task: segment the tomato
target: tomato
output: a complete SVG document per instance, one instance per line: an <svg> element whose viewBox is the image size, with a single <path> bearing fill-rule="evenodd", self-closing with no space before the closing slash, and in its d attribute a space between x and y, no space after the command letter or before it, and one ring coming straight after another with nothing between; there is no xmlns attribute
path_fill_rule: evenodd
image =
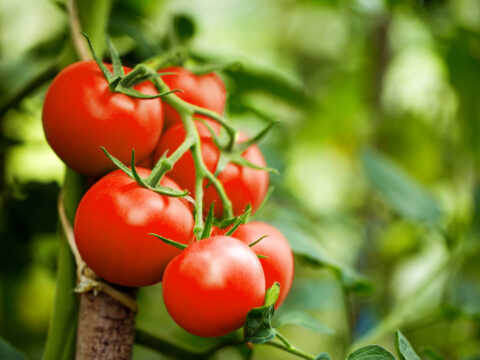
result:
<svg viewBox="0 0 480 360"><path fill-rule="evenodd" d="M162 72L171 72L176 74L162 76L162 78L171 90L180 89L184 92L177 92L176 95L182 99L190 103L216 112L221 115L223 114L226 98L226 91L222 80L216 73L209 73L202 75L196 75L187 69L180 67L168 67L159 71ZM181 120L177 112L172 107L165 103L164 110L165 126L168 127Z"/></svg>
<svg viewBox="0 0 480 360"><path fill-rule="evenodd" d="M102 146L121 161L129 163L132 149L136 150L136 156L139 161L143 160L152 152L160 137L163 124L162 102L158 99L139 99L109 90L107 81L95 61L80 61L69 66L61 71L52 82L46 94L43 110L43 125L47 141L59 157L70 167L81 174L95 176L102 175L115 167L99 147ZM134 88L143 93L152 95L157 93L151 82L143 82ZM126 74L132 70L124 67Z"/></svg>
<svg viewBox="0 0 480 360"><path fill-rule="evenodd" d="M275 306L276 309L282 304L288 294L293 280L294 270L294 262L292 250L288 242L281 232L271 225L263 222L254 221L247 224L240 225L232 236L248 245L254 242L266 234L268 236L250 248L257 254L267 256L267 258L261 258L260 262L264 270L266 283L266 289L270 288L277 281L280 285L280 294ZM215 227L214 234L221 234L227 231Z"/></svg>
<svg viewBox="0 0 480 360"><path fill-rule="evenodd" d="M251 204L253 212L259 207L266 195L269 181L267 171L253 169L229 163L218 176L228 196L232 202L234 214L238 215L243 212L247 204ZM179 160L168 174L174 180L183 188L188 189L193 195L195 188L195 172L193 159L189 151ZM211 172L215 172L219 160L220 152L214 143L211 134L205 125L199 121L194 121L201 140L201 150L204 163ZM176 150L185 139L185 131L182 124L178 123L169 128L161 139L155 153L155 162L165 153L170 154ZM204 205L207 210L212 202L214 202L215 216L221 217L223 208L220 198L213 185L206 187L207 181L204 181ZM253 145L246 150L242 156L254 164L265 167L265 160L257 145ZM218 135L220 131L220 125L214 121L206 120ZM241 136L240 140L246 140L246 136Z"/></svg>
<svg viewBox="0 0 480 360"><path fill-rule="evenodd" d="M125 286L137 287L149 285L161 281L164 269L169 261L181 251L148 234L155 233L178 242L187 244L193 241L193 216L187 203L182 199L161 195L142 187L119 169L103 177L90 188L81 200L76 213L74 225L75 240L79 251L86 264L99 276L113 283ZM167 177L163 177L159 185L170 187L179 190L178 185ZM150 169L137 168L139 175L145 177L149 175Z"/></svg>
<svg viewBox="0 0 480 360"><path fill-rule="evenodd" d="M265 283L263 271L259 261L254 252L247 246L235 238L223 236L215 236L191 244L170 262L166 268L163 280L163 294L166 307L172 318L183 328L189 332L198 336L208 337L225 335L241 327L245 322L247 313L254 307L263 305L265 293Z"/></svg>

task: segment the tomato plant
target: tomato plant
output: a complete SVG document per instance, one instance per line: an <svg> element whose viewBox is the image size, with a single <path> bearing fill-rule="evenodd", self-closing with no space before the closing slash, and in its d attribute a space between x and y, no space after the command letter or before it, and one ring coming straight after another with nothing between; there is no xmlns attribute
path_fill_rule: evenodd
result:
<svg viewBox="0 0 480 360"><path fill-rule="evenodd" d="M74 226L75 238L78 249L85 262L101 277L116 284L135 287L150 285L160 281L168 261L178 254L178 250L147 234L154 232L184 244L190 243L193 238L193 218L189 207L184 200L159 194L140 186L132 179L119 169L102 178L89 189L80 202L75 218ZM174 189L179 189L175 182L164 176L159 184ZM151 170L139 168L137 170L140 176L148 176Z"/></svg>
<svg viewBox="0 0 480 360"><path fill-rule="evenodd" d="M191 244L170 262L166 268L163 280L163 293L166 307L173 319L184 329L196 335L206 337L225 335L241 327L245 321L247 314L251 308L261 306L264 300L265 292L265 280L261 265L254 252L246 245L235 238L224 236L214 236Z"/></svg>
<svg viewBox="0 0 480 360"><path fill-rule="evenodd" d="M263 222L255 221L239 226L232 235L246 244L251 245L261 238L263 238L250 248L257 254L266 257L259 260L264 270L267 290L276 282L280 284L280 291L278 299L275 304L276 309L282 304L288 294L293 280L294 270L294 264L293 253L287 240L280 231L271 225ZM218 228L215 233L223 233L226 231Z"/></svg>
<svg viewBox="0 0 480 360"><path fill-rule="evenodd" d="M253 212L259 207L266 195L269 181L267 171L252 168L229 162L217 176L224 188L227 195L232 202L234 215L241 215L247 204L251 204ZM212 172L216 171L220 157L220 151L214 141L212 134L203 122L196 120L195 125L201 141L201 152L203 161L207 169ZM190 153L185 153L175 164L173 168L168 174L173 179L182 187L193 193L195 192L195 170L194 159ZM155 153L156 161L164 154L171 155L185 140L186 133L183 124L179 123L170 127L161 139ZM208 180L204 180L204 204L206 208L214 202L215 216L221 217L223 209L217 190L212 185L208 186ZM265 160L257 145L252 145L242 154L243 158L260 167L265 167ZM216 134L220 134L220 124L206 119L206 122ZM240 142L246 139L246 135L240 135Z"/></svg>
<svg viewBox="0 0 480 360"><path fill-rule="evenodd" d="M226 98L226 91L222 79L215 73L208 73L200 75L196 75L189 70L179 66L172 66L159 71L165 73L171 72L172 74L164 75L162 80L172 89L179 89L184 92L178 93L178 97L194 105L214 111L219 114L223 114ZM164 104L164 112L165 126L168 127L178 122L181 122L180 117L176 110L167 104Z"/></svg>
<svg viewBox="0 0 480 360"><path fill-rule="evenodd" d="M157 99L140 99L121 93L112 91L108 81L95 61L80 61L65 68L55 77L46 94L43 110L43 123L46 139L54 151L69 167L84 175L102 175L115 167L102 152L100 146L106 147L115 156L125 162L129 160L132 147L136 150L138 159L143 160L152 152L160 137L162 130L162 103ZM143 82L133 87L139 92L154 96L157 92L151 82ZM127 75L132 69L123 66L123 70Z"/></svg>

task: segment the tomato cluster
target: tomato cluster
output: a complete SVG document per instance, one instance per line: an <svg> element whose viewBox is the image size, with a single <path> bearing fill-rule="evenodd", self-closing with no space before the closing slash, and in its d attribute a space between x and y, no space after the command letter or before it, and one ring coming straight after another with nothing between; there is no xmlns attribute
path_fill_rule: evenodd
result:
<svg viewBox="0 0 480 360"><path fill-rule="evenodd" d="M95 182L84 195L77 209L74 224L76 245L85 262L97 275L115 284L132 287L146 286L163 281L163 293L166 306L173 319L187 331L200 336L218 336L226 334L242 326L250 309L262 305L266 289L276 282L282 287L277 307L285 300L292 282L294 269L292 253L287 241L279 231L267 223L253 222L235 226L235 231L214 227L211 236L198 240L194 234L195 219L192 205L181 194L185 189L195 198L196 164L190 152L186 152L175 161L170 171L155 180L157 168L148 169L148 159L163 160L179 148L187 136L184 124L174 106L156 98L137 98L115 91L104 72L95 61L82 61L67 67L53 81L46 95L43 113L43 123L47 140L59 157L71 168L81 174L95 177ZM239 216L248 208L256 211L267 194L268 178L262 153L256 145L251 145L240 154L252 167L230 162L216 175L232 204L234 216ZM181 67L170 67L159 71L173 73L163 77L168 87L183 90L178 96L188 103L222 113L225 105L226 93L222 80L215 73L197 75ZM214 138L221 130L221 125L211 119L189 120L196 127L203 166L213 174L217 168L221 153ZM214 218L221 218L223 213L222 201L216 189L204 179L203 209L214 203ZM131 85L141 94L154 95L157 90L149 80ZM129 168L115 164L121 168L110 172L115 166L112 157L123 163L129 162L133 148L142 167L133 165ZM242 133L237 141L241 144L248 138ZM112 155L110 159L100 150L102 146ZM134 70L124 67L124 73L128 74ZM113 66L105 64L111 72Z"/></svg>

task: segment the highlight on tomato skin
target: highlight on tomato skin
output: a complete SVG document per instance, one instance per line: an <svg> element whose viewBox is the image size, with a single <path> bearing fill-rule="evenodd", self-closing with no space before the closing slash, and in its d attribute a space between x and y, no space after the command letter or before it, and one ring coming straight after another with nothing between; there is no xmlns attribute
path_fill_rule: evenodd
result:
<svg viewBox="0 0 480 360"><path fill-rule="evenodd" d="M115 284L133 287L152 285L162 280L163 272L168 262L181 251L148 234L152 232L187 245L193 241L193 216L189 206L185 200L158 194L140 186L121 170L115 170L97 181L86 193L79 204L74 223L74 231L77 247L86 264L99 276ZM164 176L159 185L181 190L174 181ZM140 176L145 177L150 174L151 170L136 167Z"/></svg>
<svg viewBox="0 0 480 360"><path fill-rule="evenodd" d="M263 201L268 191L269 176L267 171L249 168L229 162L217 177L223 185L227 195L232 202L234 215L239 216L249 203L252 207L252 212L256 211ZM168 174L173 179L183 188L188 189L193 195L195 188L195 169L192 155L189 151L181 157ZM195 120L195 125L199 133L201 144L202 159L209 170L214 173L220 157L220 152L213 142L212 136L206 125L200 121ZM161 138L154 155L155 162L165 153L169 155L181 145L185 138L185 130L182 124L178 123L170 127ZM221 200L214 186L206 186L208 181L204 180L204 209L208 210L210 204L214 202L214 212L216 217L220 218L224 212ZM253 164L263 167L267 166L265 160L258 146L253 144L241 155ZM217 122L210 120L205 120L215 133L219 135L221 127ZM239 141L244 141L248 138L244 134L240 134Z"/></svg>
<svg viewBox="0 0 480 360"><path fill-rule="evenodd" d="M263 255L267 257L259 259L265 274L266 284L266 289L270 288L277 281L280 285L280 293L277 301L274 306L277 310L282 304L286 298L290 290L293 281L294 273L294 260L293 253L288 241L280 231L273 226L267 223L258 221L253 221L246 224L241 224L231 236L249 245L263 237L263 239L250 248L258 255ZM215 235L223 234L229 229L222 229L215 227L212 232Z"/></svg>
<svg viewBox="0 0 480 360"><path fill-rule="evenodd" d="M223 336L243 326L248 312L253 308L263 305L265 294L265 279L262 267L255 253L246 245L237 239L225 236L214 236L191 244L170 262L166 268L163 280L163 296L166 307L170 315L178 325L187 331L195 335L205 337Z"/></svg>
<svg viewBox="0 0 480 360"><path fill-rule="evenodd" d="M163 126L163 115L162 102L158 99L141 99L111 91L108 82L97 64L92 61L80 61L70 65L64 69L55 77L46 94L42 116L43 126L46 139L59 158L71 168L82 175L99 176L115 168L112 162L108 159L100 148L102 146L122 162L126 163L130 162L131 150L135 148L137 160L141 162L151 154L160 138ZM157 91L152 83L148 81L134 86L134 89L148 95L156 95ZM123 66L124 70L127 74L133 69ZM113 66L106 64L110 71Z"/></svg>
<svg viewBox="0 0 480 360"><path fill-rule="evenodd" d="M173 66L159 70L160 74L170 72L174 74L162 75L163 80L170 89L179 89L183 91L175 94L180 98L192 104L214 111L222 116L224 111L227 95L223 80L214 72L201 75L197 75L185 68L178 66ZM165 127L167 128L181 121L180 117L176 111L168 104L164 102L164 113ZM207 118L202 116L199 117Z"/></svg>

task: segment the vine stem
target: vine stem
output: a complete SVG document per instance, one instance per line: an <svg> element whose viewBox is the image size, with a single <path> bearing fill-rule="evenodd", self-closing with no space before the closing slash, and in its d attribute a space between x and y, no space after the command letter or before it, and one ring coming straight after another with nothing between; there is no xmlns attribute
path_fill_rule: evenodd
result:
<svg viewBox="0 0 480 360"><path fill-rule="evenodd" d="M299 349L289 342L282 334L277 331L276 336L282 343L282 344L272 341L266 342L265 345L273 346L293 354L304 359L311 360L315 360L315 356L304 351L300 349Z"/></svg>
<svg viewBox="0 0 480 360"><path fill-rule="evenodd" d="M181 99L172 93L161 98L177 111L182 121L185 131L186 141L189 140L186 146L182 147L180 153L184 152L189 149L191 152L195 168L195 197L194 212L195 220L194 233L197 239L199 239L203 230L203 198L204 194L203 187L204 180L206 179L213 185L221 200L223 208L223 214L224 218L228 219L233 217L233 208L231 203L220 180L207 168L203 160L201 149L201 142L200 137L194 123L193 115L198 114L204 114L219 122L226 129L230 136L230 142L235 144L236 134L236 130L232 127L220 116L214 112L193 105ZM161 78L157 77L152 80L158 91L162 93L170 91L169 88ZM181 157L176 153L179 149L168 159L171 165Z"/></svg>

